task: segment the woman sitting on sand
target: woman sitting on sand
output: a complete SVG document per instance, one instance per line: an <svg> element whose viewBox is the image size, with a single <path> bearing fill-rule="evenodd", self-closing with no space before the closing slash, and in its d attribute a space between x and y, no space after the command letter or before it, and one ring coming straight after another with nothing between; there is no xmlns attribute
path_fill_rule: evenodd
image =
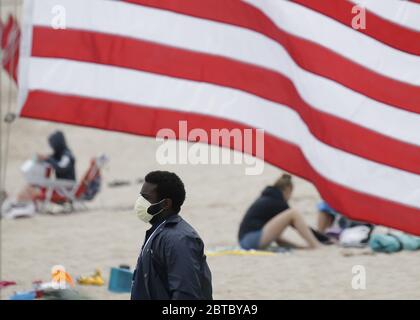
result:
<svg viewBox="0 0 420 320"><path fill-rule="evenodd" d="M293 186L290 174L283 174L276 182L273 186L266 187L259 198L250 207L242 220L239 231L239 240L240 244L243 249L263 249L267 247L274 241L281 245L298 246L286 241L281 237L286 227L293 226L308 244L310 249L314 249L320 247L321 243L316 238L313 231L308 227L300 213L294 209L290 208L287 202L290 198L293 190Z"/></svg>

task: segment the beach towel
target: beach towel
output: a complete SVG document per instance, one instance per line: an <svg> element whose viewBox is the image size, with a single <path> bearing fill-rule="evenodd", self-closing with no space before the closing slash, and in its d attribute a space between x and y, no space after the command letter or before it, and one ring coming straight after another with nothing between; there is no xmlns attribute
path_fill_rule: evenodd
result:
<svg viewBox="0 0 420 320"><path fill-rule="evenodd" d="M288 248L278 247L271 247L265 250L245 250L238 246L236 247L229 246L227 247L219 247L212 249L206 250L205 254L209 257L229 255L240 256L272 256L281 253L286 253L292 250Z"/></svg>
<svg viewBox="0 0 420 320"><path fill-rule="evenodd" d="M412 251L420 249L420 237L411 236L404 234L375 234L370 237L369 245L373 251L389 253L396 252L403 250L408 250Z"/></svg>

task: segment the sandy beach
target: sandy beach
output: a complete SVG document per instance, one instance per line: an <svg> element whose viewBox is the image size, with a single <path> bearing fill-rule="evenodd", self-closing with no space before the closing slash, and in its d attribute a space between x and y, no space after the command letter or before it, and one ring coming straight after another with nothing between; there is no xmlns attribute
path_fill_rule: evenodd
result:
<svg viewBox="0 0 420 320"><path fill-rule="evenodd" d="M100 268L108 281L110 268L122 264L127 264L134 267L147 226L136 218L132 211L132 207L141 186L137 180L153 169L173 170L185 181L187 198L181 215L195 227L205 242L207 249L237 245L236 237L239 223L246 209L265 186L272 183L282 171L267 164L262 175L248 176L244 174L245 165L160 165L156 162L155 153L160 144L155 139L93 129L26 119L19 119L12 124L11 131L6 186L9 193L16 193L24 183L20 168L23 161L37 153L49 153L46 136L55 129L63 129L70 145L77 158L77 173L79 178L84 172L91 157L104 153L111 159L104 170L102 192L91 202L87 203L88 211L57 215L40 214L32 218L1 221L1 280L17 281L17 285L1 290L1 299L6 299L16 291L30 289L33 280L50 281L51 266L61 264L75 278L80 275L91 274L95 268ZM416 252L402 252L390 255L383 254L369 255L362 254L367 250L349 249L330 246L317 251L295 251L271 256L216 256L208 258L213 277L214 299L420 299L420 255ZM295 177L295 191L291 205L301 211L309 223L314 226L316 222L316 204L319 199L317 191L310 183ZM76 286L79 292L92 299L128 299L130 295L110 293L106 285L102 287ZM366 270L366 290L351 289L353 265L363 265ZM132 182L128 185L110 189L108 183L118 179ZM297 235L288 229L287 237L299 241Z"/></svg>

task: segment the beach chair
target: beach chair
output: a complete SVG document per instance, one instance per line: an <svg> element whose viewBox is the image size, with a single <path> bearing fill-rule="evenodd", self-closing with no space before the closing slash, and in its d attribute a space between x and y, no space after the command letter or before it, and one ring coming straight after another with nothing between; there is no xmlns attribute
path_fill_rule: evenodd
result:
<svg viewBox="0 0 420 320"><path fill-rule="evenodd" d="M91 159L90 166L79 182L53 178L53 168L48 166L45 171L45 178L32 184L41 190L34 199L33 198L38 212L48 212L51 204L55 204L65 206L71 212L87 208L84 203L93 199L100 190L101 182L101 169L109 159L104 155Z"/></svg>

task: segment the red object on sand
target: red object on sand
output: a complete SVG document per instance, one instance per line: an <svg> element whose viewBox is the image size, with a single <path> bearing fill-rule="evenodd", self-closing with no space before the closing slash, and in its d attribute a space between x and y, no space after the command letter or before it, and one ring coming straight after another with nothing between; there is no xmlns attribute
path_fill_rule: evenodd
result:
<svg viewBox="0 0 420 320"><path fill-rule="evenodd" d="M16 285L16 282L12 281L0 281L0 289L13 285Z"/></svg>
<svg viewBox="0 0 420 320"><path fill-rule="evenodd" d="M39 290L36 290L35 293L35 299L37 299L42 298L44 294L43 291Z"/></svg>

